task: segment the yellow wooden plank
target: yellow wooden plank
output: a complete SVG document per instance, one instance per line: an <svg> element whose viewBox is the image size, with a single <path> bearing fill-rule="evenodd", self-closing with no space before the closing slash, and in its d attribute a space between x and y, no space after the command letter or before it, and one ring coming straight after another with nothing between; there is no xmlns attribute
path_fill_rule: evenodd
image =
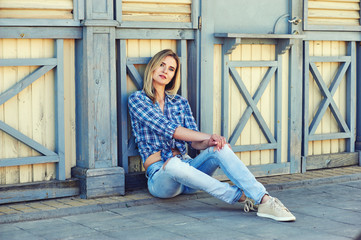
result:
<svg viewBox="0 0 361 240"><path fill-rule="evenodd" d="M28 119L29 116L31 116L31 87L29 86L22 91L18 94L19 116L18 115L19 121L19 131L32 139L32 127L31 123ZM18 53L17 58L29 58L30 54L30 39L18 39L17 42ZM32 165L24 165L19 167L20 173L20 183L32 182ZM30 147L29 147L24 144L19 144L19 157L27 157L31 156L32 151ZM26 66L22 67L17 67L18 71L18 79L20 80L25 77L31 73L30 68L31 67Z"/></svg>
<svg viewBox="0 0 361 240"><path fill-rule="evenodd" d="M43 138L43 128L45 119L44 118L44 104L43 106L45 100L44 95L44 75L38 79L32 84L32 119L31 117L32 123L33 139L39 143L43 145L45 141ZM43 50L45 46L42 39L33 39L31 42L31 58L40 58L44 57L44 52ZM40 181L44 180L45 176L46 168L45 164L33 164L33 181ZM32 151L34 155L40 155L36 151ZM33 72L37 67L32 67Z"/></svg>
<svg viewBox="0 0 361 240"><path fill-rule="evenodd" d="M345 75L340 84L337 91L336 90L336 94L339 94L339 98L338 105L340 112L344 119L346 119L347 103L346 99L347 87L347 82L346 75ZM342 41L338 41L338 50L337 54L341 56L343 56L347 55L347 42ZM339 148L338 152L342 152L346 151L346 140L344 139L340 139L338 140Z"/></svg>
<svg viewBox="0 0 361 240"><path fill-rule="evenodd" d="M324 115L321 120L321 132L322 134L326 134L330 133L330 126L333 118L329 107L328 107ZM331 68L331 64L328 62L324 62L326 63L322 63L322 66L321 75L326 85L327 86L331 86L330 85L332 81L333 70ZM322 56L330 56L331 54L330 48L331 46L331 42L329 41L324 41L323 40L321 52L322 50ZM326 154L330 153L330 150L331 144L330 140L323 140L322 143L322 154Z"/></svg>
<svg viewBox="0 0 361 240"><path fill-rule="evenodd" d="M282 109L282 129L281 133L282 137L281 148L282 155L281 160L283 162L287 162L288 160L288 148L289 144L288 133L289 126L288 125L288 119L289 113L288 111L289 107L289 103L288 99L289 93L288 88L289 90L289 51L286 52L286 53L282 55Z"/></svg>
<svg viewBox="0 0 361 240"><path fill-rule="evenodd" d="M17 97L13 97L5 103L3 104L4 110L4 122L17 130L19 126L18 117L18 110ZM6 134L4 134L4 138L5 146L4 145L5 158L14 158L18 157L19 151L19 142L13 138ZM16 67L6 67L4 70L4 91L17 83L17 76L18 72ZM16 58L17 54L17 43L16 39L4 39L3 58ZM20 180L19 175L19 169L18 165L13 167L5 167L5 174L6 184L12 184L19 183Z"/></svg>
<svg viewBox="0 0 361 240"><path fill-rule="evenodd" d="M346 3L350 2L351 3L360 2L360 0L309 0L309 2L341 2Z"/></svg>
<svg viewBox="0 0 361 240"><path fill-rule="evenodd" d="M248 90L251 96L253 96L259 85L260 81L260 68L258 67L251 67L250 70L251 77L247 80L250 81L250 88L248 88ZM261 136L262 132L260 131L260 127L255 119L254 115L251 115L250 122L250 132L251 130L250 138L251 144L259 144L261 140ZM260 45L252 44L251 47L251 57L252 61L257 61L261 60L261 49ZM260 153L260 151L252 151L251 154L251 163L252 165L256 165L261 164ZM258 103L257 106L258 110L260 107L260 103Z"/></svg>
<svg viewBox="0 0 361 240"><path fill-rule="evenodd" d="M360 5L358 1L358 3L354 3L336 2L325 2L313 1L309 1L308 4L308 8L310 9L314 9L333 10L356 10L356 11L360 10Z"/></svg>
<svg viewBox="0 0 361 240"><path fill-rule="evenodd" d="M13 1L15 0L1 0L0 3L0 8L5 9L35 9L57 9L72 10L73 8L73 1L71 0L30 0L32 1L26 0L19 0Z"/></svg>
<svg viewBox="0 0 361 240"><path fill-rule="evenodd" d="M308 18L308 24L313 25L346 25L359 26L360 24L359 19L334 19L326 18L328 19L322 18Z"/></svg>
<svg viewBox="0 0 361 240"><path fill-rule="evenodd" d="M221 134L221 97L222 89L221 84L222 74L221 70L222 62L222 45L218 44L214 45L214 54L213 75L213 126L213 132L217 134Z"/></svg>
<svg viewBox="0 0 361 240"><path fill-rule="evenodd" d="M148 4L128 3L122 5L122 11L124 14L131 13L144 13L157 14L161 13L170 14L176 13L174 14L191 14L191 9L190 5L167 4Z"/></svg>
<svg viewBox="0 0 361 240"><path fill-rule="evenodd" d="M326 18L349 19L359 19L360 17L360 15L358 11L352 11L334 10L319 10L309 9L308 13L308 17L321 18Z"/></svg>
<svg viewBox="0 0 361 240"><path fill-rule="evenodd" d="M71 178L71 168L76 166L76 133L75 128L76 124L75 113L75 41L71 39L67 40L64 40L64 109L65 141L65 160L66 178Z"/></svg>
<svg viewBox="0 0 361 240"><path fill-rule="evenodd" d="M25 19L29 18L44 19L72 19L73 17L73 13L72 15L71 10L66 11L60 10L37 10L27 9L23 10L17 9L0 9L0 14L1 18L16 18Z"/></svg>
<svg viewBox="0 0 361 240"><path fill-rule="evenodd" d="M241 134L241 144L244 145L250 145L251 143L251 120L249 119L246 124ZM240 44L241 52L241 60L244 61L251 61L252 59L252 51L251 46L253 45L247 44L242 44L241 46ZM250 79L252 79L251 70L251 68L246 67L242 67L244 68L241 68L241 76L245 85L245 87L249 90L251 87L251 83ZM252 159L252 153L249 151L245 152L241 152L241 158L243 162L247 165L249 165L253 164ZM244 99L242 98L243 103L241 111L244 112L247 106L247 105Z"/></svg>
<svg viewBox="0 0 361 240"><path fill-rule="evenodd" d="M338 56L340 52L339 49L339 42L337 41L333 41L331 42L330 55L333 56ZM331 153L335 153L339 152L339 140L337 139L335 140L331 140L331 147L330 151ZM339 90L341 85L340 85L338 89L335 93L333 97L337 106L340 107L340 99L341 95ZM336 121L332 121L330 127L330 131L333 133L339 132L339 128L337 123ZM331 67L332 69L336 69L339 67L339 63L331 63Z"/></svg>
<svg viewBox="0 0 361 240"><path fill-rule="evenodd" d="M4 83L5 75L4 71L5 67L0 67L0 93L1 93L5 90L4 87ZM5 167L1 167L0 170L0 184L6 184L6 169ZM3 54L4 52L4 48L3 39L0 39L0 59L2 59L4 58ZM4 138L5 134L1 131L0 132L0 146L5 146L5 142ZM3 121L4 121L4 109L3 105L0 105L0 120ZM5 149L4 147L0 147L0 158L4 158L5 156Z"/></svg>
<svg viewBox="0 0 361 240"><path fill-rule="evenodd" d="M172 14L156 14L158 15L146 14L147 13L142 14L136 13L138 14L123 13L122 17L123 21L144 21L163 22L191 22L191 18L190 15L176 14L170 15Z"/></svg>
<svg viewBox="0 0 361 240"><path fill-rule="evenodd" d="M122 0L122 3L151 3L168 4L192 4L192 0L167 0L166 2L163 0Z"/></svg>
<svg viewBox="0 0 361 240"><path fill-rule="evenodd" d="M317 85L313 79L312 84L312 85L309 86L313 88L313 101L314 105L309 109L312 109L311 116L313 117L310 119L313 119L318 109L318 107L322 99L322 97ZM314 42L313 55L316 56L322 56L322 41L316 41ZM320 141L314 141L313 144L313 153L314 155L318 154L322 154L322 142ZM321 132L322 126L322 120L315 133L318 134L322 133ZM316 65L320 72L322 72L322 63L316 63Z"/></svg>
<svg viewBox="0 0 361 240"><path fill-rule="evenodd" d="M45 120L42 129L43 129L42 134L43 134L42 139L44 139L44 146L53 151L55 151L55 98L54 91L55 87L54 74L54 69L45 74L44 77L43 95L45 100L44 105L44 116L43 114ZM43 40L44 46L44 56L50 57L54 57L54 40L48 39ZM45 167L46 173L45 171L45 176L44 180L51 180L56 178L55 165L54 163L47 163Z"/></svg>

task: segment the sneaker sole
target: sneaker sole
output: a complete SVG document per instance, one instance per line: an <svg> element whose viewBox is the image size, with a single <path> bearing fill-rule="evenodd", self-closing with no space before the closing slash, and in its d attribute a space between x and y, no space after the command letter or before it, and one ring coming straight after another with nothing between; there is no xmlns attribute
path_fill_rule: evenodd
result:
<svg viewBox="0 0 361 240"><path fill-rule="evenodd" d="M296 218L294 217L277 217L272 215L261 213L257 213L257 216L266 218L270 218L277 221L281 221L285 222L296 221Z"/></svg>

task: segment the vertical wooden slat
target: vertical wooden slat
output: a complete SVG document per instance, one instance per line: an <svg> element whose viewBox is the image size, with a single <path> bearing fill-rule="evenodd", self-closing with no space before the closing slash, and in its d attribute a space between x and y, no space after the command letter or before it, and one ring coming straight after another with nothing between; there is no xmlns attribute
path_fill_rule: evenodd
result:
<svg viewBox="0 0 361 240"><path fill-rule="evenodd" d="M120 124L118 124L118 129L120 130L120 134L122 141L119 141L121 152L120 150L121 168L122 166L127 174L129 171L129 167L127 149L128 149L127 145L129 137L128 136L128 129L127 108L128 110L127 103L127 83L126 64L126 60L127 55L126 48L126 40L117 40L118 62L118 100L118 104L120 107L120 116L117 117L120 119Z"/></svg>
<svg viewBox="0 0 361 240"><path fill-rule="evenodd" d="M250 145L251 143L250 134L251 136L251 119L249 119L246 124L242 133L241 134L241 144L246 145ZM242 44L241 47L242 50L241 55L241 60L244 61L248 61L252 60L252 56L251 45L247 44ZM243 79L248 79L244 83L247 89L251 89L251 81L252 77L251 73L250 68L241 68L241 75ZM251 165L252 157L252 153L248 151L244 152L242 152L241 157L244 162L248 164L246 165ZM245 102L242 97L243 102L243 106L242 111L244 112L247 107Z"/></svg>
<svg viewBox="0 0 361 240"><path fill-rule="evenodd" d="M39 143L44 144L43 134L44 118L44 104L45 100L44 95L44 76L42 76L32 84L32 119L33 139ZM39 58L43 57L44 41L40 39L38 40L33 40L31 43L31 58ZM33 181L42 181L45 177L46 168L44 164L33 164ZM33 155L37 156L40 155L33 150ZM34 71L37 67L31 67L31 70Z"/></svg>
<svg viewBox="0 0 361 240"><path fill-rule="evenodd" d="M339 42L337 41L331 41L330 57L331 56L337 56L339 53ZM331 140L330 145L330 153L338 153L339 151L339 141L341 141L337 139L335 140ZM344 82L344 80L343 79L333 97L336 103L340 110L340 97L344 96L341 94L340 87L342 86L342 82ZM330 132L337 132L340 130L336 121L331 121L330 126ZM338 63L330 63L330 75L332 72L331 68L332 69L336 69L338 68L340 64ZM343 116L345 117L344 113Z"/></svg>
<svg viewBox="0 0 361 240"><path fill-rule="evenodd" d="M278 63L278 67L276 72L274 88L274 102L270 101L275 107L274 111L275 115L273 124L274 128L274 135L277 142L277 148L274 152L274 162L277 163L281 163L282 159L281 151L282 143L282 134L281 136L283 122L282 121L282 83L283 61L282 63L283 58L282 57L279 53L281 51L275 50L276 54L275 59L276 59ZM289 79L285 79L284 82L285 82Z"/></svg>
<svg viewBox="0 0 361 240"><path fill-rule="evenodd" d="M214 46L214 54L213 75L214 75L213 82L213 97L214 95L213 102L213 132L217 134L221 134L221 99L222 93L221 89L222 79L222 74L221 70L222 62L222 46L221 44L217 44L215 45Z"/></svg>
<svg viewBox="0 0 361 240"><path fill-rule="evenodd" d="M277 90L276 91L277 86L276 82L278 76L281 80L282 74L277 69L276 74L276 78L274 75L269 83L260 100L260 107L262 108L261 112L263 117L264 117L267 124L272 133L277 141L277 135L279 138L278 144L282 143L278 132L276 132L277 128L276 112L282 110L276 104L282 103L277 101L280 96L276 96ZM272 45L261 45L261 61L267 61L276 59L275 56L275 52ZM261 153L261 163L266 164L273 163L275 158L274 154L281 156L279 151L275 150L262 150ZM270 67L261 67L261 79L263 79L265 75L268 71ZM262 133L262 143L268 143L267 139L266 139ZM279 69L281 69L282 61L279 60ZM280 121L280 116L278 116L278 120ZM278 71L281 74L277 75ZM280 91L279 94L283 94Z"/></svg>
<svg viewBox="0 0 361 240"><path fill-rule="evenodd" d="M180 71L181 77L181 87L180 85L181 95L186 98L187 98L187 45L186 47L187 41L185 40L178 40L177 43L177 53L178 55L181 59L181 67Z"/></svg>
<svg viewBox="0 0 361 240"><path fill-rule="evenodd" d="M0 92L6 91L5 90L4 85L5 73L5 69L4 67L0 67ZM5 167L1 167L0 170L0 184L6 184L6 169ZM3 39L0 39L0 59L3 59L4 57L4 48ZM0 121L4 121L4 105L0 105ZM0 133L0 145L5 147L4 134L1 130ZM0 155L2 158L5 154L5 148L1 148L0 146Z"/></svg>
<svg viewBox="0 0 361 240"><path fill-rule="evenodd" d="M317 111L317 107L319 102L322 101L322 96L320 92L318 91L318 87L314 79L313 82L313 87L316 91L313 92L313 100L315 104L314 106L313 104L312 114L313 114ZM313 154L315 155L322 154L322 141L314 141L313 144ZM313 56L322 56L322 50L321 45L322 47L322 41L315 41L314 51ZM323 124L322 120L321 122L315 133L317 134L321 134L323 132L321 132ZM319 68L317 69L322 69L323 63L316 63L316 66ZM312 115L312 119L314 116L315 115ZM317 102L317 106L316 104Z"/></svg>
<svg viewBox="0 0 361 240"><path fill-rule="evenodd" d="M18 94L19 116L20 121L19 122L19 131L32 139L32 128L31 121L25 120L30 117L32 113L31 110L31 85ZM30 39L19 39L18 42L18 50L17 58L28 58L30 55ZM20 183L32 182L32 165L24 165L19 167L20 173ZM20 144L19 149L19 157L24 157L31 156L31 148L30 148L24 144ZM20 80L30 74L30 67L25 66L23 67L17 67L19 71L19 75L18 76L19 80Z"/></svg>
<svg viewBox="0 0 361 240"><path fill-rule="evenodd" d="M250 122L251 133L250 138L251 144L259 144L261 140L262 134L261 130L259 132L260 127L256 121L253 114L251 115ZM260 79L260 67L252 67L250 71L251 71L251 78L249 79L250 83L250 88L248 89L251 96L253 96L259 85ZM256 61L261 59L261 49L260 45L252 44L251 47L251 55L252 61ZM258 165L262 163L261 160L261 151L252 151L251 154L251 164L254 165ZM258 102L257 107L259 110L262 102Z"/></svg>
<svg viewBox="0 0 361 240"><path fill-rule="evenodd" d="M308 138L309 126L309 114L310 116L309 108L311 100L310 89L310 83L311 77L309 69L309 65L310 47L313 43L308 41L304 41L304 72L303 93L303 104L305 111L304 109L303 124L303 154L301 155L305 156L310 155L310 152L312 148L311 143L310 144Z"/></svg>
<svg viewBox="0 0 361 240"><path fill-rule="evenodd" d="M14 128L18 130L18 113L17 96L12 98L3 104L4 108L4 122ZM13 138L5 134L4 137L4 141L6 145L5 154L4 158L18 157L19 142ZM17 82L18 72L18 68L5 68L4 80L4 90L9 88ZM7 39L3 41L5 46L3 50L4 52L4 58L16 58L17 52L17 41L12 39ZM10 184L19 183L19 169L18 165L13 167L6 167L6 184Z"/></svg>
<svg viewBox="0 0 361 240"><path fill-rule="evenodd" d="M238 122L241 117L245 107L245 103L233 79L229 76L229 110L229 135L231 136L232 133L237 125ZM233 51L229 58L230 61L241 61L241 46L237 46ZM236 142L235 141L235 145L241 145L241 138L237 136L236 137L238 138ZM241 77L241 69L243 68L236 68L237 72ZM241 153L236 153L237 156L241 158Z"/></svg>
<svg viewBox="0 0 361 240"><path fill-rule="evenodd" d="M67 179L71 177L71 168L76 165L76 155L75 151L76 147L75 134L75 67L75 56L74 52L75 48L75 40L69 39L64 41L64 118L65 144L64 148L65 152L65 167L66 169L65 174Z"/></svg>
<svg viewBox="0 0 361 240"><path fill-rule="evenodd" d="M355 148L355 134L356 126L355 122L356 114L355 116L356 102L356 68L355 70L356 62L356 51L355 42L350 42L348 43L347 50L347 55L351 57L351 61L350 68L347 74L347 87L346 91L347 101L348 102L347 107L347 114L346 121L352 134L350 138L350 139L347 140L347 144L346 144L348 152L354 152Z"/></svg>
<svg viewBox="0 0 361 240"><path fill-rule="evenodd" d="M330 110L330 108L328 108L325 113L321 121L321 134L330 133L330 127L332 120L332 114ZM329 62L322 63L321 75L322 75L323 80L327 86L331 86L330 85L333 79L332 73L331 72L332 70ZM324 41L323 40L321 49L322 53L322 56L330 56L330 41ZM330 149L331 141L329 140L325 140L321 142L322 150L322 154L325 154L330 153Z"/></svg>
<svg viewBox="0 0 361 240"><path fill-rule="evenodd" d="M54 85L54 71L48 71L44 76L44 91L43 93L45 101L44 104L44 120L45 118L43 129L43 136L44 142L43 144L45 147L54 151L55 147L55 143L54 139L56 138L55 130L56 126L56 116L55 112L56 112L55 98L57 91ZM51 180L56 178L56 171L54 163L45 163L45 180ZM43 56L52 57L54 56L54 40L44 40ZM64 118L64 115L61 116Z"/></svg>
<svg viewBox="0 0 361 240"><path fill-rule="evenodd" d="M229 96L229 70L228 65L229 59L229 55L226 55L226 50L222 48L222 54L223 58L222 63L222 98L221 102L222 106L222 111L221 116L222 114L221 123L221 135L224 136L228 141L229 135L229 127L228 129L229 123L229 101L230 103Z"/></svg>
<svg viewBox="0 0 361 240"><path fill-rule="evenodd" d="M290 98L291 94L289 90L289 85L292 86L290 82L292 78L289 77L290 71L290 62L289 51L282 55L282 64L283 62L282 71L282 99L281 103L282 105L282 117L281 124L282 122L281 131L282 139L281 150L282 162L286 162L290 161L288 154L289 146L292 144L289 144L290 139L288 138L289 128L289 111L290 105L288 99L294 99ZM299 139L297 139L300 145L297 149L300 152L301 145ZM298 117L302 117L302 112L300 112ZM300 101L303 99L298 96L297 97ZM301 132L302 128L300 126L299 131ZM298 84L302 87L302 82ZM299 136L303 136L300 133ZM302 118L301 120L300 122L302 122ZM302 104L299 105L302 106Z"/></svg>
<svg viewBox="0 0 361 240"><path fill-rule="evenodd" d="M62 39L57 39L55 43L55 54L57 58L57 65L55 77L55 95L56 93L55 102L55 144L55 148L59 158L59 161L56 166L56 178L59 180L65 180L65 155L64 123L64 43Z"/></svg>

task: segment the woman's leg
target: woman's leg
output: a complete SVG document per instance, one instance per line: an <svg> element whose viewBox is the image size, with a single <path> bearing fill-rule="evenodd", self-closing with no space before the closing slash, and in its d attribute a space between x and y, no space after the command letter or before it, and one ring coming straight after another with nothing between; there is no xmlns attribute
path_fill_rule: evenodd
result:
<svg viewBox="0 0 361 240"><path fill-rule="evenodd" d="M157 171L148 181L148 188L151 194L154 196L162 198L168 198L176 196L182 193L186 193L188 189L196 189L205 191L215 197L228 203L232 204L238 201L242 194L242 191L236 186L231 186L227 183L221 182L214 178L190 165L190 164L174 156L173 158L169 159L166 165ZM216 170L217 166L212 166L210 169Z"/></svg>
<svg viewBox="0 0 361 240"><path fill-rule="evenodd" d="M207 173L208 175L212 175L219 165L223 171L232 182L239 188L244 192L247 197L254 199L256 204L260 203L264 195L267 194L266 190L263 185L256 180L254 176L243 163L227 145L219 151L214 151L212 147L205 150L199 155L188 163L192 166L203 172ZM192 192L192 189L187 189L187 188L183 191L188 192Z"/></svg>

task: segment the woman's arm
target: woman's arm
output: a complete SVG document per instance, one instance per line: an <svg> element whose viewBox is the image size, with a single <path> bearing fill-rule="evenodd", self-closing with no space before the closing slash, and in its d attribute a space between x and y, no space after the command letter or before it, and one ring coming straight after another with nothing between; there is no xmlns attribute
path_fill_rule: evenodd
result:
<svg viewBox="0 0 361 240"><path fill-rule="evenodd" d="M192 147L198 150L202 150L213 146L215 146L217 151L223 148L226 143L227 145L226 139L223 137L216 134L211 135L205 133L192 130L180 126L178 127L177 127L173 135L174 138L177 139L185 141L192 142Z"/></svg>

